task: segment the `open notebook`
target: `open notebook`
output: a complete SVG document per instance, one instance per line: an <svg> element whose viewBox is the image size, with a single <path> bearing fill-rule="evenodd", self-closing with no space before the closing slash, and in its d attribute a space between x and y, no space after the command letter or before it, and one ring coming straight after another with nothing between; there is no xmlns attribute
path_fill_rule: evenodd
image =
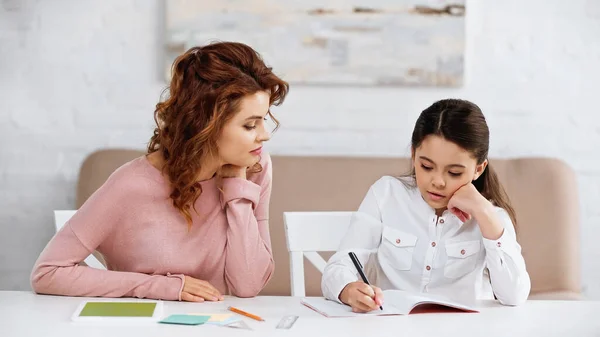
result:
<svg viewBox="0 0 600 337"><path fill-rule="evenodd" d="M354 313L350 306L338 303L324 298L312 297L307 297L302 300L302 304L314 310L327 317L346 317L372 315L405 315L418 312L422 313L427 312L453 311L478 312L473 305L468 304L455 301L441 296L425 294L416 294L398 290L383 290L384 298L383 311L378 309L368 313Z"/></svg>

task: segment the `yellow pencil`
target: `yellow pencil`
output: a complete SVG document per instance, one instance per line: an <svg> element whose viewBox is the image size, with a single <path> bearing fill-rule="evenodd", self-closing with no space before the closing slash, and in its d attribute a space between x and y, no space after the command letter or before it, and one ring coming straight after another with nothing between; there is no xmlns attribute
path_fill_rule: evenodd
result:
<svg viewBox="0 0 600 337"><path fill-rule="evenodd" d="M265 320L256 315L251 314L242 310L238 309L234 307L229 306L228 309L229 310L231 311L247 317L254 319L258 321L263 321Z"/></svg>

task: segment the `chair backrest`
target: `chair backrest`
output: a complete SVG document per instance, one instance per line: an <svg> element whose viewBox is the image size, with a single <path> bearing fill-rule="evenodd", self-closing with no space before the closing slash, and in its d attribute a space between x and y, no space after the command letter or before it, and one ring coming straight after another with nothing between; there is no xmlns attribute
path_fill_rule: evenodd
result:
<svg viewBox="0 0 600 337"><path fill-rule="evenodd" d="M304 257L316 267L319 272L323 273L326 262L318 252L331 252L337 250L343 237L346 233L354 212L283 212L286 239L290 262L290 272L291 292L292 296L305 296L306 292L305 288Z"/></svg>
<svg viewBox="0 0 600 337"><path fill-rule="evenodd" d="M76 212L76 210L55 210L54 213L55 223L55 227L57 233L64 225ZM87 266L99 269L107 269L94 255L89 255L84 261Z"/></svg>

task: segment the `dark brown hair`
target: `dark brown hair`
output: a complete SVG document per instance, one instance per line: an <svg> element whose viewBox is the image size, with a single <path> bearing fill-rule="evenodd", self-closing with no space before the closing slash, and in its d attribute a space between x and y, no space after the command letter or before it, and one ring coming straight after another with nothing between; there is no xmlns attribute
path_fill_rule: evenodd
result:
<svg viewBox="0 0 600 337"><path fill-rule="evenodd" d="M420 146L425 137L432 135L440 136L449 141L470 152L479 165L488 158L489 142L489 130L484 116L480 108L475 104L466 100L452 99L445 99L436 102L422 112L416 122L412 135L411 144L413 151ZM516 214L505 191L492 167L488 164L486 169L477 180L473 181L473 186L487 199L492 201L495 205L504 209L509 215L516 228ZM411 176L414 177L414 167L411 172Z"/></svg>
<svg viewBox="0 0 600 337"><path fill-rule="evenodd" d="M288 84L273 73L271 68L266 66L259 54L248 45L232 42L218 42L199 47L193 47L177 58L172 65L172 78L169 86L163 94L168 91L168 96L156 105L155 116L156 127L148 145L148 153L160 151L166 162L162 172L166 172L172 186L170 197L174 205L182 214L191 227L191 208L202 192L196 178L204 159L217 156L217 140L225 124L239 111L241 98L262 91L270 92L270 105L281 105L289 89ZM278 128L279 124L269 110L268 114ZM257 164L252 171L259 171L263 169Z"/></svg>

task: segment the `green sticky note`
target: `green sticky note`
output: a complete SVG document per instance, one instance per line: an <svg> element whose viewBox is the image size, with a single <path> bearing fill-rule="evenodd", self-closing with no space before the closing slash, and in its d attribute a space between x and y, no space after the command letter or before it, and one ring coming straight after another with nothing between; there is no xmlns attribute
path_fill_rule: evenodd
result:
<svg viewBox="0 0 600 337"><path fill-rule="evenodd" d="M157 303L147 302L87 302L79 316L82 317L93 317L91 316L100 317L152 317Z"/></svg>
<svg viewBox="0 0 600 337"><path fill-rule="evenodd" d="M210 318L210 316L183 315L170 315L170 316L158 322L160 323L173 324L194 325L198 325L206 323Z"/></svg>

